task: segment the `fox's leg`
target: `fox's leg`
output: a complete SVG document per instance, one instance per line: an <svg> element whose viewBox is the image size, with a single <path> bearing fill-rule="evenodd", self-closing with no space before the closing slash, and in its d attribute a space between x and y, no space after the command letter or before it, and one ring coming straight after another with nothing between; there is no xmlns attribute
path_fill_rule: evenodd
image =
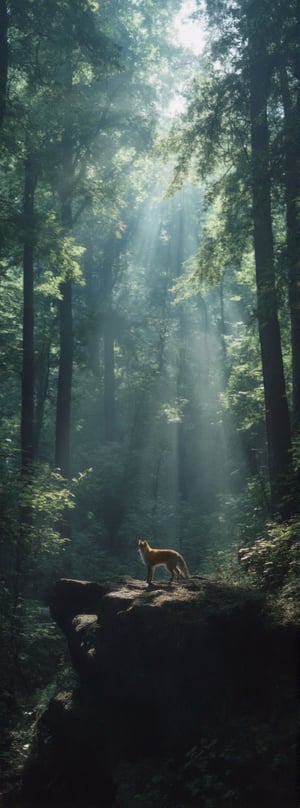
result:
<svg viewBox="0 0 300 808"><path fill-rule="evenodd" d="M171 577L169 581L170 585L173 582L176 571L176 567L173 567L173 566L169 561L166 565L168 570L171 574Z"/></svg>
<svg viewBox="0 0 300 808"><path fill-rule="evenodd" d="M153 577L153 568L149 565L147 565L147 571L148 569L147 578L147 583L150 584L151 584Z"/></svg>

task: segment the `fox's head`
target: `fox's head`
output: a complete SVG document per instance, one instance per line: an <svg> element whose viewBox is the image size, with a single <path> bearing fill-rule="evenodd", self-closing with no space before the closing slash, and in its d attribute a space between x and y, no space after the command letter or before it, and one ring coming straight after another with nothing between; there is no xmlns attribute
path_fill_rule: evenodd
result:
<svg viewBox="0 0 300 808"><path fill-rule="evenodd" d="M147 556L151 549L149 543L145 540L139 540L138 543L138 550L140 554L144 561L145 556Z"/></svg>

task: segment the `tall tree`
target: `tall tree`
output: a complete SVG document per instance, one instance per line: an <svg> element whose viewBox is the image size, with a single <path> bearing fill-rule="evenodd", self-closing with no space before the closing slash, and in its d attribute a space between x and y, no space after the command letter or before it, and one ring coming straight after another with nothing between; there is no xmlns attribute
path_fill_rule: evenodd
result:
<svg viewBox="0 0 300 808"><path fill-rule="evenodd" d="M84 209L86 202L85 196L78 202L92 143L99 131L102 110L95 114L93 88L103 80L103 75L116 68L117 49L97 28L98 20L96 16L86 4L78 0L75 7L68 2L63 10L62 20L58 12L54 21L60 45L61 67L55 66L63 107L60 123L62 129L61 138L57 145L58 165L61 175L58 181L60 204L60 216L63 233L69 237L72 233L74 220L73 208L77 201L76 217ZM59 317L60 339L60 347L56 415L55 461L64 476L68 478L71 472L71 460L70 453L73 345L72 277L65 276L60 285Z"/></svg>
<svg viewBox="0 0 300 808"><path fill-rule="evenodd" d="M284 165L283 180L285 188L286 216L286 234L287 242L286 246L288 281L288 290L291 326L293 398L292 426L296 435L300 430L300 275L300 218L299 214L300 194L300 12L299 3L293 2L287 4L279 4L280 20L281 24L276 26L274 37L276 44L276 65L279 76L281 94L284 113L283 135Z"/></svg>
<svg viewBox="0 0 300 808"><path fill-rule="evenodd" d="M9 54L8 53L8 41L7 37L8 31L8 9L6 0L0 0L0 127L4 117L6 106L7 85L8 67Z"/></svg>
<svg viewBox="0 0 300 808"><path fill-rule="evenodd" d="M72 377L73 355L73 325L72 302L72 278L65 278L60 285L60 299L58 304L59 316L60 346L58 381L57 390L56 417L55 448L55 465L60 469L63 476L69 478L71 473L70 458L71 424ZM72 230L72 202L74 177L72 140L70 132L65 130L62 137L62 154L61 211L61 222L64 234L70 234Z"/></svg>
<svg viewBox="0 0 300 808"><path fill-rule="evenodd" d="M21 466L24 473L32 466L34 455L34 260L35 226L34 199L37 177L37 167L34 155L29 153L25 159L24 182L23 219L22 225L23 233L23 353L22 380L21 427Z"/></svg>
<svg viewBox="0 0 300 808"><path fill-rule="evenodd" d="M274 51L276 47L274 36L278 11L269 0L259 3L254 0L242 0L237 4L212 0L206 7L208 23L213 34L207 76L195 80L191 90L191 96L179 138L171 134L171 141L179 155L177 166L176 181L186 172L192 156L196 156L198 174L206 181L208 206L218 199L219 211L223 210L223 227L217 226L217 233L222 239L207 230L199 257L199 276L219 281L226 266L238 266L253 234L256 276L257 310L265 399L265 417L267 433L272 510L286 517L295 506L291 494L292 470L291 434L283 364L276 289L276 270L274 256L272 214L272 195L276 185L276 178L272 176L269 111L272 88L271 76L274 69ZM250 117L250 139L248 123Z"/></svg>
<svg viewBox="0 0 300 808"><path fill-rule="evenodd" d="M268 2L265 6L251 2L247 9L251 143L252 188L253 202L253 227L257 292L257 310L264 383L266 424L268 441L271 494L274 513L278 510L285 516L290 515L291 472L292 460L291 437L282 355L277 300L274 262L271 199L270 159L268 113L267 109L270 84L270 59L268 53L269 32L268 27L269 13Z"/></svg>
<svg viewBox="0 0 300 808"><path fill-rule="evenodd" d="M113 294L113 270L115 261L116 251L111 249L105 253L103 259L104 265L103 269L104 275L104 305L103 338L104 369L103 388L104 410L104 434L106 443L107 442L116 440L116 412L115 389L115 364L114 341Z"/></svg>

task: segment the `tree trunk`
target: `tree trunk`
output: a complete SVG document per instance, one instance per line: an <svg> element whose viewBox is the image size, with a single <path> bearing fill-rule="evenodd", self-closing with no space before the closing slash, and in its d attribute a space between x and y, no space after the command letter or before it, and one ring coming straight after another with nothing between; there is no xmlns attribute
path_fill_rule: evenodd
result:
<svg viewBox="0 0 300 808"><path fill-rule="evenodd" d="M267 111L268 91L268 60L263 28L253 8L254 17L249 19L249 59L251 132L253 200L253 223L257 294L257 307L264 385L265 409L272 508L274 513L280 513L283 518L288 518L293 507L291 497L291 466L292 462L290 424L286 394L276 296L270 192L269 153L269 137Z"/></svg>
<svg viewBox="0 0 300 808"><path fill-rule="evenodd" d="M25 164L23 210L23 336L22 359L21 408L21 463L22 497L19 516L20 529L16 544L13 621L16 643L18 633L17 608L22 585L23 566L26 553L26 544L30 538L33 525L32 494L32 488L34 452L34 297L34 248L35 234L34 197L37 178L36 167L32 155L28 155Z"/></svg>
<svg viewBox="0 0 300 808"><path fill-rule="evenodd" d="M25 170L23 213L24 242L23 253L23 355L22 380L21 427L21 465L23 474L31 466L34 458L34 313L33 288L34 220L34 196L36 184L36 171L31 155L26 159Z"/></svg>
<svg viewBox="0 0 300 808"><path fill-rule="evenodd" d="M35 379L36 395L35 420L35 456L37 456L39 447L40 437L42 429L44 416L44 411L48 388L50 364L51 336L45 336L36 365Z"/></svg>
<svg viewBox="0 0 300 808"><path fill-rule="evenodd" d="M55 465L60 469L63 476L69 479L71 471L70 458L71 404L73 339L72 334L72 282L69 280L62 283L60 287L62 298L59 302L60 351L56 414L56 436Z"/></svg>
<svg viewBox="0 0 300 808"><path fill-rule="evenodd" d="M188 470L189 466L188 457L186 431L186 411L177 425L177 461L178 483L178 499L181 504L188 501ZM187 367L186 344L187 323L185 317L184 303L182 301L177 308L179 340L177 374L176 395L178 400L186 398L187 394ZM182 197L182 203L177 211L176 224L176 243L174 274L177 280L182 276L184 256L184 201ZM181 536L182 529L179 530Z"/></svg>
<svg viewBox="0 0 300 808"><path fill-rule="evenodd" d="M8 43L7 39L8 25L8 13L6 0L0 0L0 127L2 124L5 112L6 104L7 81L8 67Z"/></svg>
<svg viewBox="0 0 300 808"><path fill-rule="evenodd" d="M70 447L72 376L73 352L72 294L72 279L66 279L60 284L61 299L59 303L60 355L57 392L56 425L55 465L60 469L63 476L69 479L71 472ZM72 182L73 176L72 153L72 144L70 136L65 132L62 145L63 163L63 185L61 195L61 219L64 232L72 231Z"/></svg>
<svg viewBox="0 0 300 808"><path fill-rule="evenodd" d="M87 342L88 364L94 375L98 386L100 386L100 380L101 376L100 369L100 342L102 330L102 313L100 313L100 306L101 294L99 288L99 280L96 282L95 278L93 249L91 239L87 238L85 242L84 265L85 287L85 293L88 325L87 336ZM97 266L98 276L102 272Z"/></svg>
<svg viewBox="0 0 300 808"><path fill-rule="evenodd" d="M300 432L300 220L299 211L300 189L300 111L299 106L300 91L298 91L298 103L293 104L290 96L287 72L283 63L280 70L281 89L284 109L285 157L286 213L288 282L291 329L292 364L293 396L293 411L292 416L293 430L296 434Z"/></svg>
<svg viewBox="0 0 300 808"><path fill-rule="evenodd" d="M116 424L115 401L115 365L114 342L114 332L112 302L113 276L112 260L108 256L104 268L104 285L105 307L103 334L104 366L104 433L106 442L113 441L116 439Z"/></svg>

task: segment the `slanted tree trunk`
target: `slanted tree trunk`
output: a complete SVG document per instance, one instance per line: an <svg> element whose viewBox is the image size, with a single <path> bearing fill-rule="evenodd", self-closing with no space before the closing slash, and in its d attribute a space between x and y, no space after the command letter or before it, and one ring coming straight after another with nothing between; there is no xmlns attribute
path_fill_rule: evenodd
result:
<svg viewBox="0 0 300 808"><path fill-rule="evenodd" d="M280 513L283 518L290 516L293 506L291 495L291 438L289 414L286 394L276 296L270 192L269 153L269 136L267 110L269 73L268 56L261 18L257 8L251 5L252 13L248 17L251 138L252 160L253 225L257 292L257 309L264 385L265 409L272 508L274 513Z"/></svg>

